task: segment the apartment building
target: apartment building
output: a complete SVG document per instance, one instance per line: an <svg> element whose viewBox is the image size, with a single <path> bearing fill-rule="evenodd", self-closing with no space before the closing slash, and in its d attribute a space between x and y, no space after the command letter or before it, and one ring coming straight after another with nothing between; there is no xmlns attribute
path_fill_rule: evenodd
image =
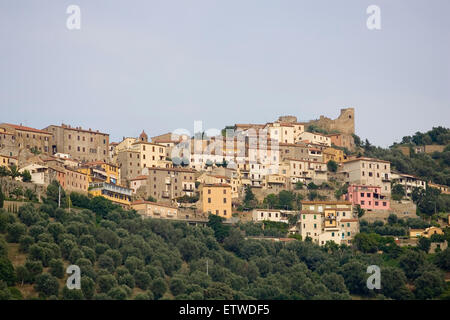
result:
<svg viewBox="0 0 450 320"><path fill-rule="evenodd" d="M202 212L206 213L210 213L227 219L232 217L232 207L231 186L227 184L207 184L202 186L201 187L201 196Z"/></svg>
<svg viewBox="0 0 450 320"><path fill-rule="evenodd" d="M83 162L98 161L102 161L109 162L109 134L100 132L97 130L88 129L86 130L80 127L71 127L70 125L62 124L61 126L53 125L48 126L44 130L52 134L53 138L52 137L51 150L52 154L59 153L71 154L72 158L77 159Z"/></svg>
<svg viewBox="0 0 450 320"><path fill-rule="evenodd" d="M147 190L146 195L151 196L161 202L170 202L175 199L184 196L194 196L196 188L195 186L196 176L196 171L185 168L158 168L146 168L145 175L147 175L146 190Z"/></svg>
<svg viewBox="0 0 450 320"><path fill-rule="evenodd" d="M131 208L137 211L138 214L145 218L168 219L176 219L178 214L178 208L176 207L160 203L138 200L140 201L135 201L131 203Z"/></svg>
<svg viewBox="0 0 450 320"><path fill-rule="evenodd" d="M382 195L390 195L391 191L391 177L390 162L382 160L363 157L344 161L339 171L343 173L345 181L351 184L374 186L380 186Z"/></svg>
<svg viewBox="0 0 450 320"><path fill-rule="evenodd" d="M88 183L95 182L105 182L113 184L120 184L120 172L119 167L113 164L102 161L97 161L93 162L88 162L76 168L77 171L86 174L88 177Z"/></svg>
<svg viewBox="0 0 450 320"><path fill-rule="evenodd" d="M305 143L299 142L294 144L284 143L279 143L279 153L281 162L287 158L297 159L302 160L306 160L323 162L323 156L321 150L317 148L311 147L315 150L310 150L311 146Z"/></svg>
<svg viewBox="0 0 450 320"><path fill-rule="evenodd" d="M288 180L286 176L279 174L269 174L264 176L263 184L263 188L273 190L274 193L278 193L283 190L287 188L287 182Z"/></svg>
<svg viewBox="0 0 450 320"><path fill-rule="evenodd" d="M289 182L292 184L299 182L306 184L313 182L316 184L320 184L328 180L327 171L327 164L323 162L318 162L305 160L301 160L286 158L280 166L280 174L286 176Z"/></svg>
<svg viewBox="0 0 450 320"><path fill-rule="evenodd" d="M405 190L406 196L410 198L415 187L416 188L420 188L426 190L426 181L419 178L413 175L404 174L400 173L392 173L391 175L391 179L393 184L399 184L403 186Z"/></svg>
<svg viewBox="0 0 450 320"><path fill-rule="evenodd" d="M381 187L377 186L351 185L349 185L347 194L343 195L343 200L352 202L353 205L360 205L362 209L369 210L390 210L390 202L387 196L381 194Z"/></svg>
<svg viewBox="0 0 450 320"><path fill-rule="evenodd" d="M65 168L65 185L64 189L71 192L78 192L87 193L89 188L89 182L88 175L84 173L78 172L76 169L68 168L69 167Z"/></svg>
<svg viewBox="0 0 450 320"><path fill-rule="evenodd" d="M442 194L450 194L450 187L448 186L436 184L432 183L433 182L428 182L428 187L434 188L440 190Z"/></svg>
<svg viewBox="0 0 450 320"><path fill-rule="evenodd" d="M252 220L257 222L266 221L289 223L289 217L291 216L300 213L297 211L284 210L274 209L253 209L252 214Z"/></svg>
<svg viewBox="0 0 450 320"><path fill-rule="evenodd" d="M331 148L326 148L322 151L323 155L323 162L327 163L330 161L334 161L338 163L342 163L345 159L345 156L343 151L339 149L333 148L329 147Z"/></svg>
<svg viewBox="0 0 450 320"><path fill-rule="evenodd" d="M131 204L132 190L128 188L113 184L104 182L96 182L89 184L89 194L95 197L97 196L101 196L111 201L116 204L120 205L123 207L128 208Z"/></svg>
<svg viewBox="0 0 450 320"><path fill-rule="evenodd" d="M162 145L150 142L148 142L148 138L144 131L143 131L139 137L133 141L129 138L125 139L120 143L116 149L117 155L117 163L121 170L121 179L128 182L138 176L143 175L143 169L148 168L160 167L161 168L168 168L172 167L172 162L166 159L166 147Z"/></svg>
<svg viewBox="0 0 450 320"><path fill-rule="evenodd" d="M267 131L270 138L270 139L275 140L279 142L285 143L289 143L291 144L295 142L295 138L294 131L295 129L293 124L287 123L273 122L275 123L267 123L265 128Z"/></svg>
<svg viewBox="0 0 450 320"><path fill-rule="evenodd" d="M52 134L46 131L24 126L15 124L3 123L0 126L1 129L0 134L0 145L8 150L12 153L11 155L17 156L19 150L24 149L33 150L47 154L51 152L50 147Z"/></svg>
<svg viewBox="0 0 450 320"><path fill-rule="evenodd" d="M332 241L338 244L350 244L355 234L359 233L359 224L358 219L354 217L352 203L347 201L303 201L299 219L300 233L303 239L310 237L316 243L320 245L325 245L328 241Z"/></svg>
<svg viewBox="0 0 450 320"><path fill-rule="evenodd" d="M136 178L130 179L130 188L132 189L133 193L134 195L140 187L145 187L147 186L147 182L148 176L144 175L140 175L142 176L137 176Z"/></svg>
<svg viewBox="0 0 450 320"><path fill-rule="evenodd" d="M304 131L306 132L302 132L299 136L300 141L306 141L313 144L321 145L331 147L331 141L330 137L318 133L314 133L308 132Z"/></svg>

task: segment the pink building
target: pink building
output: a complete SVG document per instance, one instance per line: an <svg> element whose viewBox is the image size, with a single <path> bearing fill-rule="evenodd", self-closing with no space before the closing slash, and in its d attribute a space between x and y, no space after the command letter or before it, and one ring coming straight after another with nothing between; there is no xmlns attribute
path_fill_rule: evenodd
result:
<svg viewBox="0 0 450 320"><path fill-rule="evenodd" d="M373 210L386 210L390 209L390 203L386 196L381 195L381 187L376 186L354 185L349 185L347 194L343 195L344 200L352 202L353 206L359 204L362 209Z"/></svg>

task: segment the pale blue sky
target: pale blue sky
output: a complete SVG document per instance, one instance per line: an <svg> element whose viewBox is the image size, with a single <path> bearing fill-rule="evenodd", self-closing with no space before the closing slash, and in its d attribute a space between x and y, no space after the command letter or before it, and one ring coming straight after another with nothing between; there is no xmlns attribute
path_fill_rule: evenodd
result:
<svg viewBox="0 0 450 320"><path fill-rule="evenodd" d="M406 135L440 125L450 127L450 1L446 0L371 0L317 0L311 1L289 0L136 0L130 1L120 0L0 0L0 122L12 122L42 128L50 124L64 123L110 132L112 141L118 141L124 136L136 136L144 129L151 136L182 128L193 131L193 120L202 120L205 128L219 128L236 123L262 123L276 120L280 114L296 115L301 121L317 118L322 114L333 118L338 116L340 107L352 106L356 108L356 133L376 144L386 146ZM372 32L366 28L366 9L371 3L381 7L382 30ZM66 9L71 3L81 7L81 31L66 30Z"/></svg>

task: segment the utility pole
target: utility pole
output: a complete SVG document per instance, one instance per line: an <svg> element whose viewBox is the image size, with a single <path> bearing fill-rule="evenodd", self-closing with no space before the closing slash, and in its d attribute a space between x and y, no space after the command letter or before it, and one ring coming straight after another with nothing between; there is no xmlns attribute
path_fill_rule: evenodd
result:
<svg viewBox="0 0 450 320"><path fill-rule="evenodd" d="M208 260L206 260L206 274L208 277L209 269Z"/></svg>
<svg viewBox="0 0 450 320"><path fill-rule="evenodd" d="M59 184L58 189L58 208L60 208L61 193L61 187Z"/></svg>

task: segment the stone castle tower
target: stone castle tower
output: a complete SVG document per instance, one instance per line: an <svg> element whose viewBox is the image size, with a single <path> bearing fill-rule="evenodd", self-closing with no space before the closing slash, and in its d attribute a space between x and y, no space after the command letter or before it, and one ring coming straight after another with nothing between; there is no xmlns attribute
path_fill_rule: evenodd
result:
<svg viewBox="0 0 450 320"><path fill-rule="evenodd" d="M319 119L309 121L307 125L315 125L319 127L328 131L338 131L342 133L350 135L355 133L355 112L354 108L344 108L340 110L340 116L333 120L325 116L321 115Z"/></svg>

